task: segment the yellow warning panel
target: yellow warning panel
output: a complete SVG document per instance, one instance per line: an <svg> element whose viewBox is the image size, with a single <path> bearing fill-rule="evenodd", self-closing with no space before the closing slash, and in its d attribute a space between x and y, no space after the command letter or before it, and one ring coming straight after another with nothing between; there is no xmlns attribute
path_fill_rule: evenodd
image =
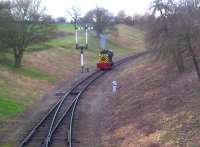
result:
<svg viewBox="0 0 200 147"><path fill-rule="evenodd" d="M108 63L109 59L108 61L108 56L106 55L100 55L100 63Z"/></svg>

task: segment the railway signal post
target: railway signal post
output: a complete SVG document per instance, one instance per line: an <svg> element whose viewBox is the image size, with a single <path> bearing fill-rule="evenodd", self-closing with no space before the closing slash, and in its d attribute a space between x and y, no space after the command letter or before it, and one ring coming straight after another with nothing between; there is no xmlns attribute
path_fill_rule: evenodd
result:
<svg viewBox="0 0 200 147"><path fill-rule="evenodd" d="M75 28L75 32L76 30L75 34L76 44L76 49L80 49L81 56L80 57L81 69L81 73L85 72L84 71L84 49L88 49L88 30L92 30L92 27L88 27L87 24L85 27L81 27L79 28L76 23ZM85 44L80 45L79 43L78 36L78 30L84 30L85 32Z"/></svg>

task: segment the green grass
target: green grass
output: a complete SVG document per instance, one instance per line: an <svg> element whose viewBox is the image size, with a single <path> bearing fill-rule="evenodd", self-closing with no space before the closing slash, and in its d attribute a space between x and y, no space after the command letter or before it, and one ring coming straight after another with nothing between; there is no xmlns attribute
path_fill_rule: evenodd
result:
<svg viewBox="0 0 200 147"><path fill-rule="evenodd" d="M19 113L23 112L25 110L26 106L32 102L32 98L28 97L19 97L17 98L14 92L13 86L12 84L14 83L10 83L5 79L0 79L0 112L0 121L2 121L10 118L15 116Z"/></svg>
<svg viewBox="0 0 200 147"><path fill-rule="evenodd" d="M22 75L34 78L34 79L43 80L51 82L53 82L53 80L48 74L44 73L38 69L31 67L23 67L23 66L20 68L15 68L14 66L13 59L12 59L10 54L6 54L1 58L0 62L0 68L5 68L3 69L9 70L19 75ZM4 62L2 61L1 60L4 59Z"/></svg>
<svg viewBox="0 0 200 147"><path fill-rule="evenodd" d="M51 48L62 47L68 49L74 49L75 47L75 39L74 35L70 34L64 37L53 39L43 43L39 43L30 47L29 46L29 50L34 51L39 51L45 49ZM133 52L139 50L140 46L137 45L139 44L136 44L132 47L130 48L121 46L121 44L111 39L109 39L106 47L109 49L113 50L116 56L120 56L126 54L130 53L128 52ZM89 47L88 51L97 55L98 55L99 51L99 41L94 32L90 32L89 34L89 38L88 43L89 41ZM131 34L131 38L135 39L135 41L138 39L142 39L141 31L139 31L136 29L130 30L133 32L129 32L127 31L128 27L125 27L121 26L117 28L124 30L123 39L128 33L129 37ZM74 28L72 24L56 24L56 27L58 31L74 32ZM84 35L83 32L81 36L79 36L79 41L84 43ZM138 38L134 36L139 36ZM135 31L135 35L134 33Z"/></svg>
<svg viewBox="0 0 200 147"><path fill-rule="evenodd" d="M21 94L21 92L26 91L26 89L22 89L22 91L17 91L20 89L16 87L18 84L14 82L10 79L4 78L6 77L0 75L0 122L13 117L15 116L19 113L23 112L28 105L32 103L34 98L30 96ZM13 71L20 75L27 75L32 77L36 77L40 79L47 80L46 76L45 74L42 78L40 71L38 74L38 71L33 69L28 69L24 68L20 69L14 69L16 68L11 69L3 67L0 66L0 69L3 70L8 70ZM21 71L16 71L16 70L20 70Z"/></svg>
<svg viewBox="0 0 200 147"><path fill-rule="evenodd" d="M23 106L22 103L16 101L12 98L9 98L3 95L0 95L0 119L4 119L14 116L18 113L23 111L25 108L24 104Z"/></svg>
<svg viewBox="0 0 200 147"><path fill-rule="evenodd" d="M56 29L59 31L71 32L74 31L74 26L71 24L67 23L63 23L61 24L55 24Z"/></svg>
<svg viewBox="0 0 200 147"><path fill-rule="evenodd" d="M38 51L47 50L53 46L51 46L45 43L35 43L37 44L30 45L25 51L28 53L37 52Z"/></svg>
<svg viewBox="0 0 200 147"><path fill-rule="evenodd" d="M4 81L0 80L0 87L1 85L0 92L0 120L6 119L10 117L14 116L18 113L22 112L25 108L25 106L22 102L18 102L14 97L10 91L11 90L9 84Z"/></svg>
<svg viewBox="0 0 200 147"><path fill-rule="evenodd" d="M75 36L70 35L68 36L56 39L51 40L45 43L48 45L52 47L61 47L69 49L72 49L73 46L73 49L75 45L73 44L75 44L74 37Z"/></svg>
<svg viewBox="0 0 200 147"><path fill-rule="evenodd" d="M14 68L14 59L12 58L14 58L12 54L10 53L0 53L0 66L2 66L10 68Z"/></svg>
<svg viewBox="0 0 200 147"><path fill-rule="evenodd" d="M45 50L53 47L62 47L66 48L75 44L74 37L74 36L70 35L70 34L65 37L58 38L49 40L45 42L43 42L32 44L26 49L26 52L30 53L32 52ZM54 27L52 28L55 28L57 32L66 32L70 33L74 32L74 26L72 24L64 23L62 24L53 24Z"/></svg>
<svg viewBox="0 0 200 147"><path fill-rule="evenodd" d="M42 80L51 81L51 80L50 76L44 73L38 69L30 67L21 67L23 68L16 69L16 68L12 70L14 71L18 74L20 74L26 76L33 77L31 78Z"/></svg>
<svg viewBox="0 0 200 147"><path fill-rule="evenodd" d="M72 50L72 52L75 48L75 39L73 35L68 35L68 36L56 39L51 40L45 43L47 46L51 46L53 48L60 47L64 48L69 51ZM93 65L98 61L99 47L99 41L97 37L96 37L94 33L90 33L92 34L89 34L89 40L88 38L89 47L87 51L86 49L86 52L90 52L92 56L91 55L89 60L88 58L89 65ZM121 47L120 45L115 42L111 40L109 40L106 47L109 49L113 50L115 57L119 57L119 56L127 54L134 51L133 49L129 49ZM81 36L79 39L80 42L84 42L84 36Z"/></svg>
<svg viewBox="0 0 200 147"><path fill-rule="evenodd" d="M74 49L75 47L75 39L74 35L69 35L67 36L55 39L49 40L50 41L43 43L47 45L45 46L55 47L53 48L58 47L62 47L68 49ZM91 38L93 39L89 39L89 43L91 50L88 51L94 51L94 48L95 50L98 46L98 41L96 37ZM85 40L84 36L80 36L79 38L79 42L80 44L85 42L84 38ZM41 45L43 45L42 43ZM39 44L38 45L39 47ZM96 51L95 52L96 54Z"/></svg>
<svg viewBox="0 0 200 147"><path fill-rule="evenodd" d="M28 48L28 52L30 53L34 51L38 51L45 50L51 48L62 47L67 49L71 49L73 48L74 50L75 44L75 40L73 35L69 35L67 36L58 38L50 40L46 42L39 43L34 45L32 45Z"/></svg>
<svg viewBox="0 0 200 147"><path fill-rule="evenodd" d="M15 141L13 141L8 143L2 144L0 144L0 147L12 147L16 146L17 142Z"/></svg>
<svg viewBox="0 0 200 147"><path fill-rule="evenodd" d="M9 143L10 144L4 144L0 146L2 147L13 147L13 144Z"/></svg>

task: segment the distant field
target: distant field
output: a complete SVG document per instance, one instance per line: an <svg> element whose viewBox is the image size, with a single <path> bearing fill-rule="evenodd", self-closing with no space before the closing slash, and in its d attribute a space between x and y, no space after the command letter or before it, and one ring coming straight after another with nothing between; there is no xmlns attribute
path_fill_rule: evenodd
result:
<svg viewBox="0 0 200 147"><path fill-rule="evenodd" d="M63 34L64 31L64 36L58 37L50 40L46 42L39 43L29 46L24 55L23 64L22 69L15 69L13 65L13 55L8 53L0 54L0 118L0 122L4 121L5 119L9 119L24 111L28 106L32 104L36 101L40 100L40 97L46 93L48 89L53 87L55 83L59 81L64 78L67 80L73 77L74 73L78 73L80 67L79 58L80 54L78 50L75 49L74 26L70 24L58 24L56 26L58 34ZM133 27L129 27L124 25L118 25L118 36L115 32L109 36L109 40L107 46L108 49L112 49L114 51L115 57L124 56L144 49L143 36L143 32ZM92 31L89 35L89 49L85 53L86 60L87 66L95 66L98 57L99 49L99 43L98 39ZM80 39L84 41L83 35Z"/></svg>
<svg viewBox="0 0 200 147"><path fill-rule="evenodd" d="M72 32L74 31L74 26L71 24L56 24L55 27L56 27L58 31Z"/></svg>
<svg viewBox="0 0 200 147"><path fill-rule="evenodd" d="M112 34L108 36L108 42L106 47L114 51L116 57L122 56L128 54L132 51L132 53L144 50L144 33L140 30L134 27L123 25L117 25L116 27L118 31L117 32L113 32ZM62 47L68 50L73 50L75 47L75 41L74 26L71 24L58 24L57 27L58 31L65 32L71 32L71 33L63 37L57 38L50 40L47 42L42 43L31 46L32 50L40 51L41 50L48 48ZM89 47L88 52L90 52L94 54L95 57L99 52L99 40L96 36L94 32L89 32L89 38L88 43L89 41ZM79 37L79 41L84 44L84 33L81 32Z"/></svg>

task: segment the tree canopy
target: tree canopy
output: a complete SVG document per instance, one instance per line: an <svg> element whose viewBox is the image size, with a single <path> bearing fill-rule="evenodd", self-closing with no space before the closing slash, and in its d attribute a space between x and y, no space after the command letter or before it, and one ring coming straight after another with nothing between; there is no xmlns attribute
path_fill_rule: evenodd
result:
<svg viewBox="0 0 200 147"><path fill-rule="evenodd" d="M95 30L98 37L101 35L99 34L105 34L107 30L112 30L114 25L114 19L113 14L106 9L97 7L97 8L94 9L90 11L86 14L82 20L82 23L87 23L91 24L94 28L94 30Z"/></svg>
<svg viewBox="0 0 200 147"><path fill-rule="evenodd" d="M197 59L197 54L199 49L200 35L200 2L195 0L184 0L177 2L173 0L155 0L152 6L152 14L151 19L149 19L146 36L147 46L149 48L154 48L159 49L158 57L161 59L167 59L174 62L180 72L185 72L185 66L184 62L188 62L189 61L184 59L191 57L199 78L200 80L200 73L198 64Z"/></svg>
<svg viewBox="0 0 200 147"><path fill-rule="evenodd" d="M0 42L1 48L5 48L12 49L13 51L15 61L15 65L16 67L20 67L23 56L24 51L28 46L29 45L35 42L43 40L47 38L48 30L49 32L49 26L47 22L46 24L46 17L45 12L44 14L45 8L41 7L41 1L39 0L14 0L12 1L1 2L0 4L1 8L0 9Z"/></svg>

